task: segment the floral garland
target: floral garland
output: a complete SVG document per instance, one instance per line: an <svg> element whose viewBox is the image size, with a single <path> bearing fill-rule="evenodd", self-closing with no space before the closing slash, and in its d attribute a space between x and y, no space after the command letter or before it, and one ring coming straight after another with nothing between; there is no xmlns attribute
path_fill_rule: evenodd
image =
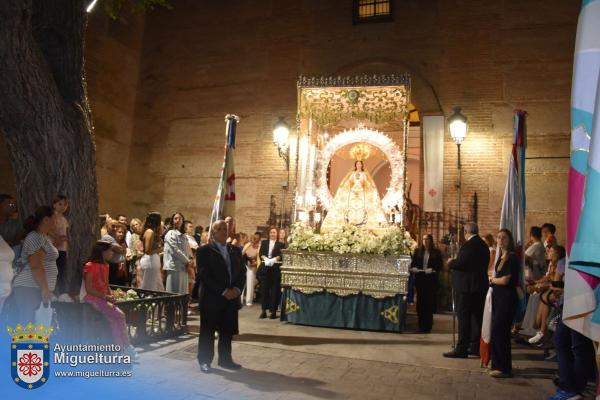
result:
<svg viewBox="0 0 600 400"><path fill-rule="evenodd" d="M322 205L324 209L330 209L333 202L333 198L328 186L327 172L330 161L336 152L341 148L349 144L356 143L367 143L379 149L385 154L388 159L392 173L390 183L382 200L383 206L387 213L397 205L402 210L403 199L404 165L403 154L396 143L388 136L381 132L364 128L359 129L347 130L340 133L333 137L327 144L323 150L319 152L318 158L317 183L317 193Z"/></svg>
<svg viewBox="0 0 600 400"><path fill-rule="evenodd" d="M417 247L417 242L413 240L409 233L395 226L389 228L383 235L379 236L374 235L371 231L349 224L324 234L316 234L311 227L304 223L297 223L292 227L292 231L289 237L289 249L299 251L331 251L341 254L379 254L386 255L390 254L407 255L412 254Z"/></svg>

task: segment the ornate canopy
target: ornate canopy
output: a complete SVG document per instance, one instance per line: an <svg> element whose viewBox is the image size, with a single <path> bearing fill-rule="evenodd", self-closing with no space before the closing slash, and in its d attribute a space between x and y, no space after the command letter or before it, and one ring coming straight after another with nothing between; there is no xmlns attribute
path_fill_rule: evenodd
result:
<svg viewBox="0 0 600 400"><path fill-rule="evenodd" d="M322 126L326 126L345 119L353 119L370 121L376 124L404 120L408 113L410 90L410 79L407 75L369 76L365 75L357 77L317 78L300 77L298 81L299 95L299 118L311 118L316 123Z"/></svg>
<svg viewBox="0 0 600 400"><path fill-rule="evenodd" d="M328 185L328 171L332 158L338 150L350 143L367 143L383 152L389 162L392 173L390 184L382 200L382 205L390 212L397 209L402 210L406 182L405 165L407 132L410 100L410 78L406 73L397 75L367 75L352 77L311 77L301 76L297 82L298 94L296 162L295 185L295 209L302 212L304 217L309 214L327 210L331 205L332 197ZM387 130L394 126L396 133L390 134ZM295 212L294 220L300 215Z"/></svg>

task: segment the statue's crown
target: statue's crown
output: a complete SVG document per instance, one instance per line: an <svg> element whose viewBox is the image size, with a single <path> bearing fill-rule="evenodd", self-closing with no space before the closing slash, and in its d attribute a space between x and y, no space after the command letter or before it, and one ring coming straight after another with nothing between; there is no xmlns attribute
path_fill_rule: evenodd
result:
<svg viewBox="0 0 600 400"><path fill-rule="evenodd" d="M24 328L21 324L17 324L14 329L9 325L7 329L9 334L12 338L12 343L33 341L42 342L48 342L48 337L53 333L54 329L51 325L47 327L42 324L36 326L32 323L28 323Z"/></svg>
<svg viewBox="0 0 600 400"><path fill-rule="evenodd" d="M351 157L358 161L363 161L370 157L370 147L368 144L360 143L355 145L351 148L350 153Z"/></svg>

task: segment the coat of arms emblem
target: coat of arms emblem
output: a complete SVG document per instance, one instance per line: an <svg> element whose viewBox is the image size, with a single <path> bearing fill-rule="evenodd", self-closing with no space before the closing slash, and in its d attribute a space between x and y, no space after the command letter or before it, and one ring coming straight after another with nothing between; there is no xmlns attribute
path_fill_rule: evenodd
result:
<svg viewBox="0 0 600 400"><path fill-rule="evenodd" d="M39 387L47 381L49 376L49 372L50 356L48 338L53 333L53 328L42 325L36 326L30 323L24 327L18 323L14 329L8 326L8 333L12 336L11 345L11 373L13 381L22 388L29 389L34 389Z"/></svg>

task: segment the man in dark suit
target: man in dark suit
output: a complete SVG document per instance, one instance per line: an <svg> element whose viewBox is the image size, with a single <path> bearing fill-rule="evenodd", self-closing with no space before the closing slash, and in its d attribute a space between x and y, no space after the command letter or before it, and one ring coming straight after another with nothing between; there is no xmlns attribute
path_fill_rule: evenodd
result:
<svg viewBox="0 0 600 400"><path fill-rule="evenodd" d="M277 318L276 313L281 290L281 272L280 268L282 256L283 243L278 241L278 232L275 227L271 227L269 234L269 239L261 241L259 252L259 256L261 261L257 274L260 282L261 290L262 311L259 318L263 319L267 317L266 311L269 310L270 314L269 318L273 319Z"/></svg>
<svg viewBox="0 0 600 400"><path fill-rule="evenodd" d="M214 355L215 330L219 332L219 339L218 348L219 358L218 365L224 368L236 370L242 366L232 361L231 346L232 336L238 333L238 311L241 306L239 298L244 287L246 279L246 269L242 264L241 250L237 247L226 245L227 235L227 225L222 219L214 223L211 230L212 238L211 243L198 249L196 257L197 263L197 278L199 285L200 330L198 352L198 359L202 372L209 373Z"/></svg>
<svg viewBox="0 0 600 400"><path fill-rule="evenodd" d="M458 252L457 258L449 261L449 267L452 272L452 283L454 291L455 308L458 321L458 341L454 350L444 353L444 357L453 358L467 358L469 354L479 355L479 349L482 321L486 294L489 286L487 271L490 257L490 253L487 244L478 236L478 226L474 223L465 223L464 230L465 242Z"/></svg>

